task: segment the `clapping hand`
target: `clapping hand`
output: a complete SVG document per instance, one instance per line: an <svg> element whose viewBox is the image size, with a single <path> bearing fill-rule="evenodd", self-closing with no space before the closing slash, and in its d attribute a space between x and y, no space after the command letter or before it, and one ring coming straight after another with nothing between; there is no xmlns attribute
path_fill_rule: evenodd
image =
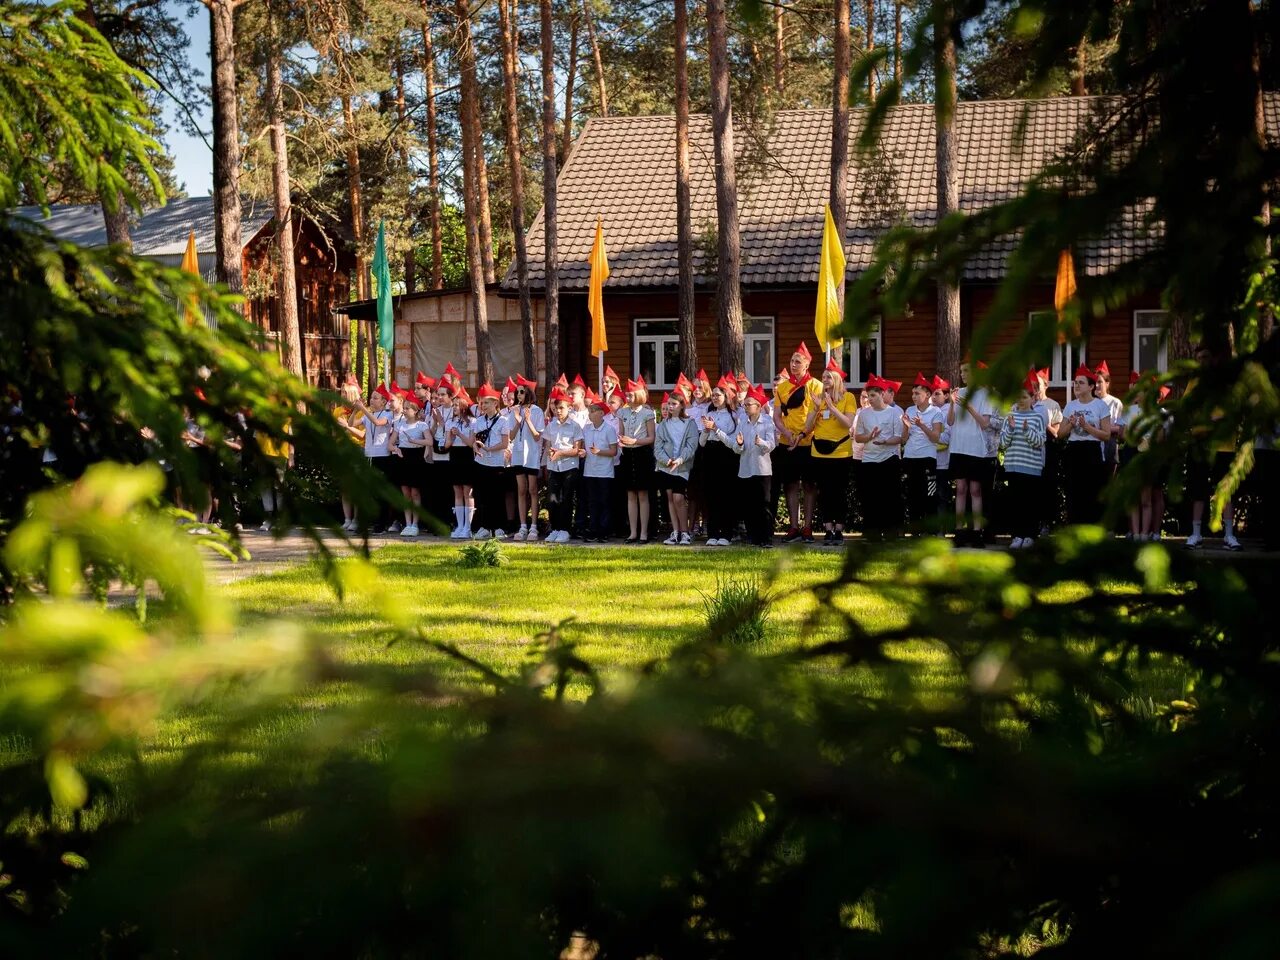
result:
<svg viewBox="0 0 1280 960"><path fill-rule="evenodd" d="M874 444L880 444L880 426L875 426L870 433L870 441Z"/></svg>
<svg viewBox="0 0 1280 960"><path fill-rule="evenodd" d="M767 447L767 443L761 435L757 434L754 441L756 446L761 447Z"/></svg>
<svg viewBox="0 0 1280 960"><path fill-rule="evenodd" d="M744 445L744 436L740 431L736 436L736 443L739 447Z"/></svg>

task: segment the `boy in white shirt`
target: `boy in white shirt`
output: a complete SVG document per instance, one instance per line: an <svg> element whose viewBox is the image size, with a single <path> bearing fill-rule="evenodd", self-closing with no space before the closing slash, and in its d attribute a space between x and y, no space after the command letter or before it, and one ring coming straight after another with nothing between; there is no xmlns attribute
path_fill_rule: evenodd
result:
<svg viewBox="0 0 1280 960"><path fill-rule="evenodd" d="M589 422L582 430L582 481L585 487L584 496L579 497L579 502L586 502L587 520L584 538L586 542L609 542L612 488L614 475L614 458L618 451L618 435L616 429L607 422L606 413L611 412L608 402L600 401L588 407Z"/></svg>
<svg viewBox="0 0 1280 960"><path fill-rule="evenodd" d="M874 373L868 378L865 390L869 400L868 407L859 410L854 429L854 439L864 445L862 462L858 470L858 492L864 535L871 540L883 540L901 524L900 470L899 449L904 439L902 417L885 404L886 382Z"/></svg>
<svg viewBox="0 0 1280 960"><path fill-rule="evenodd" d="M545 539L546 543L567 543L570 538L573 505L581 473L579 464L584 448L582 427L570 417L570 402L567 394L557 386L550 394L550 403L553 414L542 433L544 445L547 453L547 470L551 531Z"/></svg>

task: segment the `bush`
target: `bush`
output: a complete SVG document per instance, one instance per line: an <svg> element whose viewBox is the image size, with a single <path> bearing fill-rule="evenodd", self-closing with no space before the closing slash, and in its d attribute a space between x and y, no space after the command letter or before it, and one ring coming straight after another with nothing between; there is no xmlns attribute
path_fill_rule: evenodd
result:
<svg viewBox="0 0 1280 960"><path fill-rule="evenodd" d="M458 566L465 569L490 568L500 567L508 563L508 559L501 547L498 540L494 538L481 542L468 544L462 547L459 552Z"/></svg>
<svg viewBox="0 0 1280 960"><path fill-rule="evenodd" d="M707 634L716 641L736 648L748 648L760 644L765 638L769 623L771 606L773 599L760 579L753 577L731 577L723 579L718 578L715 592L711 595L702 594Z"/></svg>

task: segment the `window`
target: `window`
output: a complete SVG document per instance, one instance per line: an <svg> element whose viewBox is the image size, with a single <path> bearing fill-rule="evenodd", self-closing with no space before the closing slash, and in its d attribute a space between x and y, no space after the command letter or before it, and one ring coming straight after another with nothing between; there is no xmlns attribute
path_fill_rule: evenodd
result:
<svg viewBox="0 0 1280 960"><path fill-rule="evenodd" d="M882 328L878 322L869 338L846 340L844 344L844 358L849 378L848 385L852 387L860 387L864 385L868 377L873 374L880 375L882 362ZM824 358L821 366L825 366Z"/></svg>
<svg viewBox="0 0 1280 960"><path fill-rule="evenodd" d="M1168 315L1166 311L1158 310L1135 310L1134 316L1133 351L1133 369L1143 373L1154 371L1164 373L1168 368L1168 342L1167 333Z"/></svg>
<svg viewBox="0 0 1280 960"><path fill-rule="evenodd" d="M1042 358L1037 358L1036 365L1039 369L1048 366L1050 372L1049 387L1069 389L1074 379L1074 372L1078 365L1086 360L1086 344L1082 341L1058 343L1053 347L1051 358L1047 362ZM1038 323L1048 323L1057 329L1057 316L1055 310L1032 311L1028 317L1029 324Z"/></svg>
<svg viewBox="0 0 1280 960"><path fill-rule="evenodd" d="M651 389L668 390L673 388L680 371L678 321L674 319L636 319L634 323L633 350L633 370L640 375Z"/></svg>
<svg viewBox="0 0 1280 960"><path fill-rule="evenodd" d="M744 349L747 377L753 384L768 385L773 383L777 370L775 351L775 321L773 317L746 317L744 325Z"/></svg>

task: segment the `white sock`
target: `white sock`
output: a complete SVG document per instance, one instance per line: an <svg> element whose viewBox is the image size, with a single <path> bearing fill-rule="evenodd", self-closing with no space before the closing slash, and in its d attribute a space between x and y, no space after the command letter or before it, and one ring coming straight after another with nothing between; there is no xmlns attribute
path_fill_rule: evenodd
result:
<svg viewBox="0 0 1280 960"><path fill-rule="evenodd" d="M1201 521L1192 521L1192 536L1200 536L1201 532Z"/></svg>
<svg viewBox="0 0 1280 960"><path fill-rule="evenodd" d="M466 529L470 529L475 511L475 507L464 508L465 522Z"/></svg>
<svg viewBox="0 0 1280 960"><path fill-rule="evenodd" d="M455 521L457 528L462 529L464 522L464 517L465 507L455 506L454 511Z"/></svg>

